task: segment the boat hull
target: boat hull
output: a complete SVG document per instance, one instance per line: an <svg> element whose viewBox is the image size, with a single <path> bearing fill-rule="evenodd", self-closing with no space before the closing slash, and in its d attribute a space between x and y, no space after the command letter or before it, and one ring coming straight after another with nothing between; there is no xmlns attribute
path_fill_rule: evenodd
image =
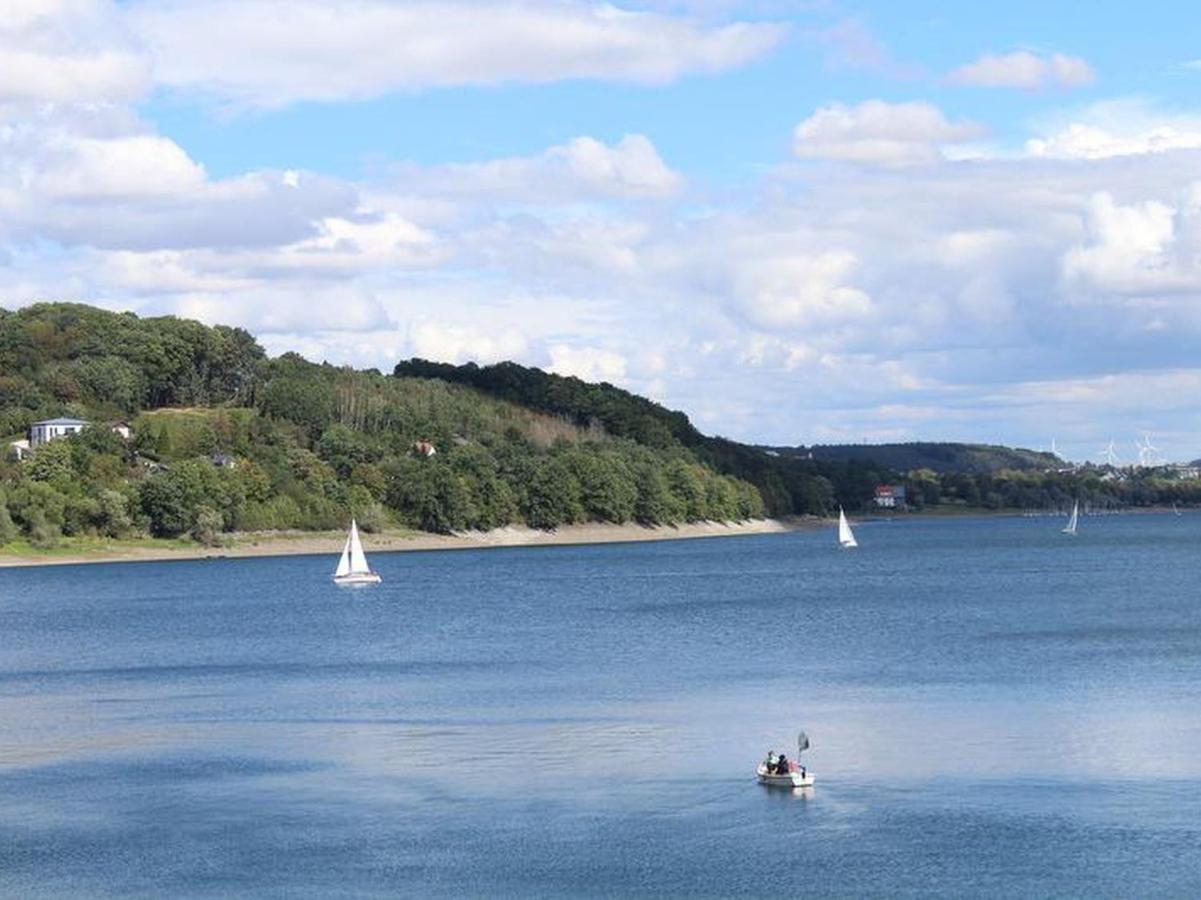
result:
<svg viewBox="0 0 1201 900"><path fill-rule="evenodd" d="M766 766L761 762L756 771L756 776L759 783L765 785L770 786L791 788L810 787L814 784L814 774L807 771L803 774L799 771L782 774L776 774L768 773Z"/></svg>
<svg viewBox="0 0 1201 900"><path fill-rule="evenodd" d="M354 573L341 576L333 576L334 583L339 586L365 586L379 584L382 580L380 576L374 572L366 573Z"/></svg>

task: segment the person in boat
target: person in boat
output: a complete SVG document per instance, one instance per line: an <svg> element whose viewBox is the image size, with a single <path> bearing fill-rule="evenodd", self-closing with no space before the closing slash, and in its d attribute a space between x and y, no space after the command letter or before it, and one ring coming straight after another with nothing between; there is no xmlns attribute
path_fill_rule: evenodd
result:
<svg viewBox="0 0 1201 900"><path fill-rule="evenodd" d="M765 768L768 773L774 773L777 760L777 757L773 749L767 755L765 762Z"/></svg>
<svg viewBox="0 0 1201 900"><path fill-rule="evenodd" d="M774 771L775 774L788 774L789 770L789 764L786 755L782 753L778 757Z"/></svg>

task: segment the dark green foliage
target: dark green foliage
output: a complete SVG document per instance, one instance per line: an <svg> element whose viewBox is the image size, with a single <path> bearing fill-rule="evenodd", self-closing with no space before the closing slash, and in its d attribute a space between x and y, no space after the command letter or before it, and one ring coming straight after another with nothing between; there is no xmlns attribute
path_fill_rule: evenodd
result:
<svg viewBox="0 0 1201 900"><path fill-rule="evenodd" d="M561 458L552 457L540 461L533 469L526 487L522 512L528 524L532 527L542 529L554 529L561 525L572 523L584 517L580 486L569 465Z"/></svg>
<svg viewBox="0 0 1201 900"><path fill-rule="evenodd" d="M926 468L936 473L966 473L976 475L995 473L1002 471L1038 471L1062 467L1065 463L1052 453L991 445L943 442L912 442L906 443L859 445L815 445L809 448L765 448L786 456L811 457L820 461L861 462L888 470L904 472Z"/></svg>
<svg viewBox="0 0 1201 900"><path fill-rule="evenodd" d="M394 375L405 378L432 378L469 386L499 398L563 418L581 428L600 426L604 432L657 450L685 451L688 460L755 485L768 514L825 514L831 509L829 492L814 482L824 477L830 480L836 467L810 460L770 455L759 449L724 439L703 436L682 412L674 411L606 383L592 384L507 362L483 367L470 363L459 367L413 358L396 365ZM689 494L682 512L674 501L665 507L672 519L647 521L675 521L692 517L699 507L695 486L687 483L687 477L677 471L673 485ZM639 519L664 505L655 500L644 499ZM870 498L875 483L856 496L855 506ZM643 483L655 493L654 478L643 475Z"/></svg>

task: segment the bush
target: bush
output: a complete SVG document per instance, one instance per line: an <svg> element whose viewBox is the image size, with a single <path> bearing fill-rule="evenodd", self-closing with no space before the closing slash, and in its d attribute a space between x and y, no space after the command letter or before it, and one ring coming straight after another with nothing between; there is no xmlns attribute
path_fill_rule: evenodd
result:
<svg viewBox="0 0 1201 900"><path fill-rule="evenodd" d="M191 530L192 537L201 544L212 547L220 544L220 533L223 526L222 516L216 510L209 506L201 506L196 513L195 522Z"/></svg>
<svg viewBox="0 0 1201 900"><path fill-rule="evenodd" d="M49 521L43 512L39 510L33 513L30 519L29 537L32 544L39 549L49 549L54 547L61 536L61 530L59 526Z"/></svg>
<svg viewBox="0 0 1201 900"><path fill-rule="evenodd" d="M16 538L18 531L11 518L5 497L0 493L0 546L10 543Z"/></svg>

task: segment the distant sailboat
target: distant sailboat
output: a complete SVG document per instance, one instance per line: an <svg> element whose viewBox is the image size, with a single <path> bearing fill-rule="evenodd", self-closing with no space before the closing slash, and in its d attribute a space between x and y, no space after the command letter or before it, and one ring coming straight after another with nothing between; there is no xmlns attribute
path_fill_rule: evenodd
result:
<svg viewBox="0 0 1201 900"><path fill-rule="evenodd" d="M368 564L360 541L356 522L352 519L351 527L336 570L333 576L335 583L341 585L365 585L381 583L382 578L371 570Z"/></svg>
<svg viewBox="0 0 1201 900"><path fill-rule="evenodd" d="M847 549L856 548L858 544L841 506L840 507L839 516L838 537L839 543L842 548Z"/></svg>
<svg viewBox="0 0 1201 900"><path fill-rule="evenodd" d="M1077 532L1079 509L1079 502L1075 501L1071 515L1066 527L1062 529L1062 533L1074 536Z"/></svg>
<svg viewBox="0 0 1201 900"><path fill-rule="evenodd" d="M1182 515L1178 508L1177 504L1173 501L1172 507L1174 515L1178 517Z"/></svg>

